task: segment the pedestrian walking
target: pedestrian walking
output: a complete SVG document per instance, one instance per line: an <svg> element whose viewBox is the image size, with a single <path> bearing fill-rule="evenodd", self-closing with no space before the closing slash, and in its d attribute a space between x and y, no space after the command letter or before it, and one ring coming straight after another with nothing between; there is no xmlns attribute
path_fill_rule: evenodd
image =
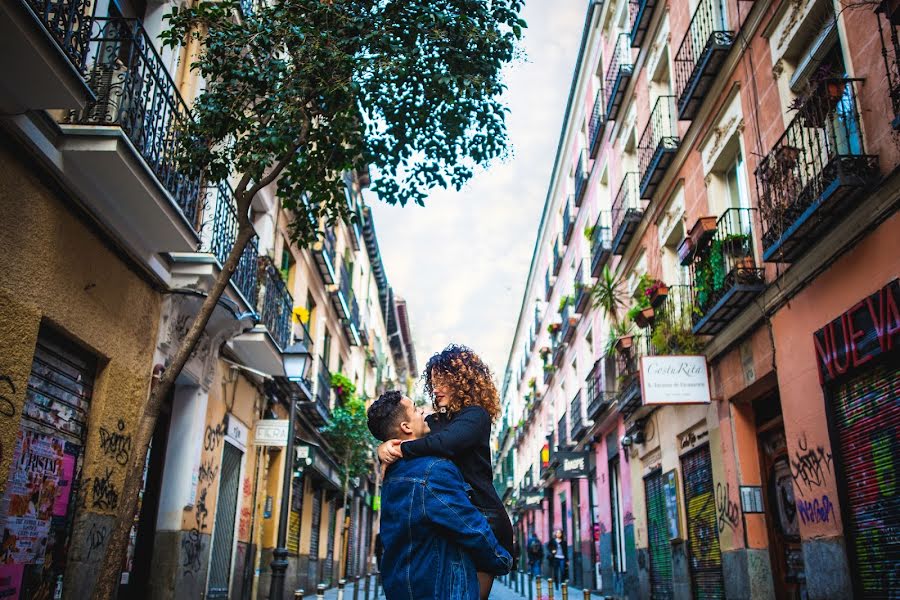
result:
<svg viewBox="0 0 900 600"><path fill-rule="evenodd" d="M557 529L554 533L553 537L548 544L548 548L555 587L558 589L561 582L568 578L567 545L562 530Z"/></svg>
<svg viewBox="0 0 900 600"><path fill-rule="evenodd" d="M527 544L527 553L529 564L529 571L533 577L537 577L541 575L541 570L544 554L543 545L533 530L531 532Z"/></svg>
<svg viewBox="0 0 900 600"><path fill-rule="evenodd" d="M510 519L493 485L493 471L491 463L491 423L500 416L499 396L489 368L474 351L464 346L452 344L442 351L432 356L426 365L423 377L426 393L431 396L435 413L426 417L431 433L419 439L404 441L393 439L381 444L377 451L380 460L388 465L402 458L406 459L425 456L446 457L454 462L471 488L471 500L486 518L496 538L516 562L517 558L513 544L514 533ZM487 600L495 577L491 573L479 572L478 576L481 588L481 600Z"/></svg>

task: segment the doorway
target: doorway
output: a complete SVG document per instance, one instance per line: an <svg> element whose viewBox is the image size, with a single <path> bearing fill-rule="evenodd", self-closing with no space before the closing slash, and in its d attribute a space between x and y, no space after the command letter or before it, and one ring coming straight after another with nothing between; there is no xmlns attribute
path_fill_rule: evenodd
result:
<svg viewBox="0 0 900 600"><path fill-rule="evenodd" d="M210 565L207 598L228 598L234 543L239 485L243 452L226 440L223 450L213 538L210 554Z"/></svg>

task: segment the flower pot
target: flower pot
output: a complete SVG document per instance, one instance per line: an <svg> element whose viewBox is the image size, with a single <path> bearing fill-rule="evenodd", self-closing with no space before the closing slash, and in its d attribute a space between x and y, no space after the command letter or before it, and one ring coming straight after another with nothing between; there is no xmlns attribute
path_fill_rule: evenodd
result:
<svg viewBox="0 0 900 600"><path fill-rule="evenodd" d="M577 323L577 318L573 316L569 316L568 318L568 322L569 326L575 326Z"/></svg>
<svg viewBox="0 0 900 600"><path fill-rule="evenodd" d="M668 286L660 285L656 289L650 296L650 303L653 308L657 308L662 305L665 300L667 296L669 291Z"/></svg>
<svg viewBox="0 0 900 600"><path fill-rule="evenodd" d="M642 328L647 328L652 324L654 317L655 312L651 306L647 308L643 309L635 315L634 320L635 324Z"/></svg>
<svg viewBox="0 0 900 600"><path fill-rule="evenodd" d="M753 259L751 256L745 256L736 260L733 267L736 275L736 280L740 283L753 283L758 281L760 276Z"/></svg>
<svg viewBox="0 0 900 600"><path fill-rule="evenodd" d="M716 230L716 218L712 216L698 218L690 231L689 236L691 240L694 251L711 239Z"/></svg>
<svg viewBox="0 0 900 600"><path fill-rule="evenodd" d="M621 337L617 339L616 344L616 350L622 353L630 350L633 344L633 335L627 335Z"/></svg>
<svg viewBox="0 0 900 600"><path fill-rule="evenodd" d="M693 258L694 251L694 246L691 237L685 237L678 246L677 252L681 266L689 266Z"/></svg>

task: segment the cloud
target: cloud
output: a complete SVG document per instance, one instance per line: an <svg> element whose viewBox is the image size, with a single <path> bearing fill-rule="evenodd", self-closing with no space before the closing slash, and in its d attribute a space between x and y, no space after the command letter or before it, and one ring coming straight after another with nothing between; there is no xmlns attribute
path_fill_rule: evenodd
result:
<svg viewBox="0 0 900 600"><path fill-rule="evenodd" d="M587 4L583 2L540 2L527 3L523 15L529 25L523 42L526 58L508 68L506 101L511 111L507 123L511 145L509 158L478 172L462 191L437 190L429 197L425 208L410 206L403 208L372 201L379 242L388 278L397 293L407 300L419 364L452 341L468 344L483 356L501 381L518 317L537 230L554 159Z"/></svg>

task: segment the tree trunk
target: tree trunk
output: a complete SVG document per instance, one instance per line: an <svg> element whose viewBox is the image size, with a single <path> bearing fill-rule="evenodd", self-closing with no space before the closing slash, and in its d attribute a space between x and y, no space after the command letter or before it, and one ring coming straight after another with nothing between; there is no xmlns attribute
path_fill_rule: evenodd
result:
<svg viewBox="0 0 900 600"><path fill-rule="evenodd" d="M171 362L166 368L158 383L151 392L144 408L134 440L135 451L132 455L123 486L115 525L111 533L93 597L98 600L112 600L117 591L121 567L127 548L129 534L137 507L147 453L156 425L162 402L172 391L175 381L192 354L217 304L237 267L246 246L256 233L247 216L248 211L241 209L242 202L237 202L239 227L234 244L221 271L204 301L196 317Z"/></svg>
<svg viewBox="0 0 900 600"><path fill-rule="evenodd" d="M349 486L349 475L351 454L349 450L345 456L345 473L343 491L343 497L344 519L342 541L341 559L342 563L339 571L340 575L339 579L346 579L348 559L347 553L348 545L348 536L350 524L350 513L348 504Z"/></svg>

